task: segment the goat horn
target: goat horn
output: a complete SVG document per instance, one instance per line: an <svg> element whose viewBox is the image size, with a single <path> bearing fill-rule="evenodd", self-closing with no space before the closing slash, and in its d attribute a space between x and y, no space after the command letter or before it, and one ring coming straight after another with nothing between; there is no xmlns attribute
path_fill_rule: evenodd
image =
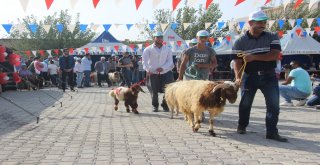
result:
<svg viewBox="0 0 320 165"><path fill-rule="evenodd" d="M225 86L225 84L217 84L213 89L212 91L214 92L215 91L218 89L226 87Z"/></svg>

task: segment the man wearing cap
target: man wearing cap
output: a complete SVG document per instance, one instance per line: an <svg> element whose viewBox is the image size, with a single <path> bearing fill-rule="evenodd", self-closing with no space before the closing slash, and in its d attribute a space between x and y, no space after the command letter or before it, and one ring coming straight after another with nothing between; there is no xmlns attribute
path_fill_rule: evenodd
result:
<svg viewBox="0 0 320 165"><path fill-rule="evenodd" d="M107 82L109 87L111 86L111 83L109 79L108 73L110 69L110 66L108 62L107 62L105 57L101 57L100 61L99 61L95 63L95 67L94 67L97 73L98 85L100 87L102 87L101 82L104 78Z"/></svg>
<svg viewBox="0 0 320 165"><path fill-rule="evenodd" d="M66 78L68 75L68 83L70 86L71 91L75 91L74 88L73 73L73 69L75 64L74 59L72 56L69 56L69 51L68 49L64 49L63 52L63 57L62 55L59 59L59 64L62 75L62 86L63 92L65 92L66 86Z"/></svg>
<svg viewBox="0 0 320 165"><path fill-rule="evenodd" d="M177 66L177 72L179 73L181 65L185 52L187 49L185 50L181 53L180 58L177 59L176 68ZM189 49L190 48L194 46L197 45L198 42L196 38L194 38L190 41L189 45Z"/></svg>
<svg viewBox="0 0 320 165"><path fill-rule="evenodd" d="M279 112L279 89L278 80L275 73L276 61L281 50L280 40L277 34L264 31L266 26L267 16L263 11L255 11L249 15L249 21L250 29L243 35L235 41L233 48L235 53L243 53L245 57L241 58L234 55L233 57L235 60L235 65L234 70L237 83L241 83L241 100L239 106L239 116L237 133L242 134L246 134L246 128L249 123L250 113L253 101L257 90L260 89L264 95L266 102L266 106L267 110L266 115L266 138L282 142L287 142L287 139L279 136L277 127ZM246 65L243 77L241 75L240 69L246 61Z"/></svg>
<svg viewBox="0 0 320 165"><path fill-rule="evenodd" d="M209 71L217 66L216 53L212 48L206 45L207 40L208 42L209 33L205 30L200 30L197 34L197 44L194 46L187 49L184 53L182 63L180 67L178 80L183 80L181 79L189 80L193 79L204 80L208 80L209 78ZM195 70L192 73L191 70Z"/></svg>
<svg viewBox="0 0 320 165"><path fill-rule="evenodd" d="M163 35L161 32L157 32L153 35L154 39L154 43L149 46L145 49L143 53L142 58L143 69L146 70L147 74L147 86L152 98L153 112L158 112L158 108L159 104L158 99L158 93L163 92L164 90L164 86L174 81L172 70L174 67L172 52L169 48L163 45ZM164 96L162 102L161 106L162 106L164 111L169 111L169 109L164 98Z"/></svg>

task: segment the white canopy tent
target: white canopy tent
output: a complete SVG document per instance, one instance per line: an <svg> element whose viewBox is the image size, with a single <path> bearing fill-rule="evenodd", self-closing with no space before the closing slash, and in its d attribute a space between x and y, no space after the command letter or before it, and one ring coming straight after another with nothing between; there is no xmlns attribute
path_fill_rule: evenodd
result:
<svg viewBox="0 0 320 165"><path fill-rule="evenodd" d="M173 55L177 55L178 54L184 50L188 48L188 46L185 40L184 40L169 27L168 27L163 34L163 39L165 43L166 41L167 46L171 47L171 49L173 53ZM180 48L178 45L177 41L181 42Z"/></svg>
<svg viewBox="0 0 320 165"><path fill-rule="evenodd" d="M306 31L303 28L295 26L290 32L289 30L285 36L280 40L282 49L282 54L284 55L288 55L307 54L320 54L320 43L307 34L306 36L301 35ZM301 31L300 35L297 34L297 29L299 32L299 28Z"/></svg>
<svg viewBox="0 0 320 165"><path fill-rule="evenodd" d="M235 31L231 31L229 35L231 38L230 42L227 42L227 40L223 40L220 44L220 45L214 48L214 49L218 55L231 54L233 53L232 48L234 43L236 39L238 39L240 35L236 32Z"/></svg>

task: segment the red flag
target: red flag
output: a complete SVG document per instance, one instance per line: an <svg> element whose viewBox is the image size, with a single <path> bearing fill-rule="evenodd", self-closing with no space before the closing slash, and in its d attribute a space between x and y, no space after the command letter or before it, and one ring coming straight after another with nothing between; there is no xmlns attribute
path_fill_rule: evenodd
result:
<svg viewBox="0 0 320 165"><path fill-rule="evenodd" d="M39 53L42 57L44 54L44 50L39 50Z"/></svg>
<svg viewBox="0 0 320 165"><path fill-rule="evenodd" d="M163 45L166 45L167 44L164 40L163 43Z"/></svg>
<svg viewBox="0 0 320 165"><path fill-rule="evenodd" d="M54 49L54 53L58 55L59 53L59 49Z"/></svg>
<svg viewBox="0 0 320 165"><path fill-rule="evenodd" d="M303 1L304 0L297 0L294 6L294 9L298 8L301 4Z"/></svg>
<svg viewBox="0 0 320 165"><path fill-rule="evenodd" d="M119 48L118 44L117 46L116 44L114 47L117 52L118 52Z"/></svg>
<svg viewBox="0 0 320 165"><path fill-rule="evenodd" d="M182 43L180 40L178 41L177 42L178 47L180 47Z"/></svg>
<svg viewBox="0 0 320 165"><path fill-rule="evenodd" d="M299 28L295 30L297 31L296 32L299 37L300 35L302 30Z"/></svg>
<svg viewBox="0 0 320 165"><path fill-rule="evenodd" d="M98 4L100 0L93 0L94 7L95 9Z"/></svg>
<svg viewBox="0 0 320 165"><path fill-rule="evenodd" d="M25 51L25 53L29 58L31 54L31 51L27 50L29 51Z"/></svg>
<svg viewBox="0 0 320 165"><path fill-rule="evenodd" d="M135 0L136 8L137 11L139 7L142 2L142 0Z"/></svg>
<svg viewBox="0 0 320 165"><path fill-rule="evenodd" d="M208 9L208 8L213 1L214 0L207 0L206 3L206 9Z"/></svg>
<svg viewBox="0 0 320 165"><path fill-rule="evenodd" d="M173 10L174 11L179 3L180 3L181 0L172 0Z"/></svg>
<svg viewBox="0 0 320 165"><path fill-rule="evenodd" d="M54 0L45 0L46 2L47 10L49 10Z"/></svg>
<svg viewBox="0 0 320 165"><path fill-rule="evenodd" d="M231 37L230 36L226 36L227 41L231 42L229 41L231 41Z"/></svg>
<svg viewBox="0 0 320 165"><path fill-rule="evenodd" d="M282 31L278 31L278 35L281 39L283 37L283 33L285 32Z"/></svg>
<svg viewBox="0 0 320 165"><path fill-rule="evenodd" d="M72 54L74 53L74 49L73 48L69 48L69 53Z"/></svg>
<svg viewBox="0 0 320 165"><path fill-rule="evenodd" d="M89 48L84 48L85 52L88 53L89 52Z"/></svg>
<svg viewBox="0 0 320 165"><path fill-rule="evenodd" d="M314 30L317 32L319 32L320 30L320 26L316 26L315 28L314 26Z"/></svg>
<svg viewBox="0 0 320 165"><path fill-rule="evenodd" d="M104 53L104 47L99 47L102 53L103 51Z"/></svg>
<svg viewBox="0 0 320 165"><path fill-rule="evenodd" d="M214 39L215 38L211 37L210 36L209 41L212 45L214 43Z"/></svg>
<svg viewBox="0 0 320 165"><path fill-rule="evenodd" d="M134 50L135 46L134 44L130 44L129 47Z"/></svg>
<svg viewBox="0 0 320 165"><path fill-rule="evenodd" d="M271 0L266 0L265 5L271 2Z"/></svg>
<svg viewBox="0 0 320 165"><path fill-rule="evenodd" d="M245 1L246 0L237 0L236 4L234 5L236 6Z"/></svg>

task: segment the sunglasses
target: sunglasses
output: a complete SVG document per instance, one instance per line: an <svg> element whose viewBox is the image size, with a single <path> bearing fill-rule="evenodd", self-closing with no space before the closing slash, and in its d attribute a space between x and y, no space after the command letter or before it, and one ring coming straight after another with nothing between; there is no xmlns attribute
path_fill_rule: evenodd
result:
<svg viewBox="0 0 320 165"><path fill-rule="evenodd" d="M201 36L198 38L203 39L207 39L209 37L205 36Z"/></svg>
<svg viewBox="0 0 320 165"><path fill-rule="evenodd" d="M164 37L162 36L156 36L156 38L158 38L162 39Z"/></svg>

